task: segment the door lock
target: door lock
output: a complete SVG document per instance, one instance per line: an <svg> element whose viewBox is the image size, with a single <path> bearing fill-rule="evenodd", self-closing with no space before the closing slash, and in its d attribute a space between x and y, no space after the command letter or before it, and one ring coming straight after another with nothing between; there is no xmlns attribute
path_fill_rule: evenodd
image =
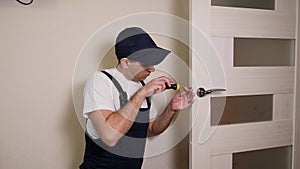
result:
<svg viewBox="0 0 300 169"><path fill-rule="evenodd" d="M206 96L206 95L211 93L216 92L226 91L226 89L214 89L204 90L206 89L199 87L201 88L198 88L196 93L198 97L202 97Z"/></svg>

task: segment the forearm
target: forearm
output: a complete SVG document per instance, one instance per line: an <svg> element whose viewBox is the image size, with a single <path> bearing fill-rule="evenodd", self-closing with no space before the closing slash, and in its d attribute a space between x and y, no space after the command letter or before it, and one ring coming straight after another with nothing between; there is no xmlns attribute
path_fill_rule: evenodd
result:
<svg viewBox="0 0 300 169"><path fill-rule="evenodd" d="M150 132L155 135L162 133L170 124L172 120L175 115L176 111L172 110L170 104L169 104L161 115L153 121L151 126L150 127Z"/></svg>
<svg viewBox="0 0 300 169"><path fill-rule="evenodd" d="M105 120L108 125L116 131L123 135L127 133L130 128L135 120L143 101L146 98L139 92L136 93L136 94L132 96L132 97L127 104L118 111L111 114Z"/></svg>
<svg viewBox="0 0 300 169"><path fill-rule="evenodd" d="M142 92L138 92L134 95L133 95L127 104L119 110L115 112L113 112L106 110L101 110L90 113L89 117L92 121L95 128L98 134L104 142L105 143L109 146L115 146L121 137L122 137L128 132L132 125L138 113L140 107L142 103L145 98Z"/></svg>

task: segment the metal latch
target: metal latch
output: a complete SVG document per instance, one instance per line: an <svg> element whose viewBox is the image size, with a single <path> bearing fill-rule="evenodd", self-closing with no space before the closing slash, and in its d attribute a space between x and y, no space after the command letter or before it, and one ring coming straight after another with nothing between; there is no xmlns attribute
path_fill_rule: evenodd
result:
<svg viewBox="0 0 300 169"><path fill-rule="evenodd" d="M196 93L198 97L202 97L206 96L206 95L211 93L216 92L226 91L226 89L220 89L220 88L205 90L206 89L199 87L201 88L198 88Z"/></svg>

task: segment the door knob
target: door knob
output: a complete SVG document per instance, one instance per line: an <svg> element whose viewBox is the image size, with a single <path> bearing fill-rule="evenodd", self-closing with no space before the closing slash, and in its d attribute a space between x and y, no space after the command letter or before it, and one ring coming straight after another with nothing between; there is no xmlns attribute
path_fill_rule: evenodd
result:
<svg viewBox="0 0 300 169"><path fill-rule="evenodd" d="M213 92L227 91L225 90L227 89L214 89L204 90L206 89L199 87L201 88L198 88L196 93L198 97L204 97L204 96Z"/></svg>

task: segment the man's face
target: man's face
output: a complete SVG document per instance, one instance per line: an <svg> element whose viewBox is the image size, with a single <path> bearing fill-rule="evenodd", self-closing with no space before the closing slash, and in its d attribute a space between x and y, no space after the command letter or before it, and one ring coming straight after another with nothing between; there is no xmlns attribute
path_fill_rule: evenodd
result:
<svg viewBox="0 0 300 169"><path fill-rule="evenodd" d="M133 78L131 79L134 81L138 81L145 80L151 73L155 71L155 69L153 65L146 65L142 63L135 61L129 61L130 63L129 71L131 72Z"/></svg>

